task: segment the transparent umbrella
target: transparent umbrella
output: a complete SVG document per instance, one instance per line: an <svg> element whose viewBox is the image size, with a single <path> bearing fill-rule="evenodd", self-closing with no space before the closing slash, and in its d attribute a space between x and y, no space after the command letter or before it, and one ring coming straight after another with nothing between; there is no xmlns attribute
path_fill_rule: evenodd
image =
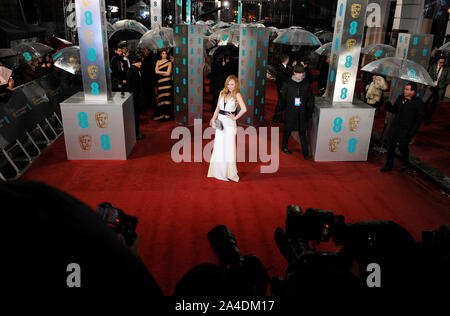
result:
<svg viewBox="0 0 450 316"><path fill-rule="evenodd" d="M145 48L149 49L154 50L165 48L174 47L176 46L174 40L173 29L166 27L156 27L150 30L143 35L139 41L138 48Z"/></svg>
<svg viewBox="0 0 450 316"><path fill-rule="evenodd" d="M446 43L440 47L439 46L438 50L443 51L450 51L450 42L448 42Z"/></svg>
<svg viewBox="0 0 450 316"><path fill-rule="evenodd" d="M210 49L217 45L217 41L213 39L212 40L209 36L203 35L203 45L204 49Z"/></svg>
<svg viewBox="0 0 450 316"><path fill-rule="evenodd" d="M19 53L17 51L9 48L0 48L0 58L4 58L14 56L15 56Z"/></svg>
<svg viewBox="0 0 450 316"><path fill-rule="evenodd" d="M209 37L211 40L215 40L216 41L218 46L224 46L233 45L237 47L239 46L239 40L240 32L239 28L235 27L228 27L230 28L220 29L212 33Z"/></svg>
<svg viewBox="0 0 450 316"><path fill-rule="evenodd" d="M318 37L311 32L307 31L300 27L291 27L286 29L281 29L279 33L277 38L273 42L275 43L288 45L307 46L318 46L322 45L322 44Z"/></svg>
<svg viewBox="0 0 450 316"><path fill-rule="evenodd" d="M202 34L205 35L209 36L213 32L212 28L203 21L198 21L197 20L196 25L200 25L201 27Z"/></svg>
<svg viewBox="0 0 450 316"><path fill-rule="evenodd" d="M213 32L219 29L223 28L227 28L231 26L231 24L226 22L221 21L211 27L213 31Z"/></svg>
<svg viewBox="0 0 450 316"><path fill-rule="evenodd" d="M224 55L234 57L232 56L237 56L239 52L239 48L233 45L229 45L227 46L217 46L213 48L209 51L209 55L212 56Z"/></svg>
<svg viewBox="0 0 450 316"><path fill-rule="evenodd" d="M383 44L372 44L368 46L361 49L361 53L367 55L377 57L375 58L394 57L395 55L395 48L389 45Z"/></svg>
<svg viewBox="0 0 450 316"><path fill-rule="evenodd" d="M390 77L397 78L408 81L412 81L418 83L426 85L433 85L433 80L425 69L421 65L410 60L396 57L387 57L380 59L376 60L368 64L360 70L379 75L384 75Z"/></svg>
<svg viewBox="0 0 450 316"><path fill-rule="evenodd" d="M333 38L333 33L329 31L324 30L320 30L320 31L314 33L321 41L326 43L327 42L331 42Z"/></svg>
<svg viewBox="0 0 450 316"><path fill-rule="evenodd" d="M327 43L322 45L318 48L315 51L315 53L319 55L326 56L331 54L331 42L329 42Z"/></svg>
<svg viewBox="0 0 450 316"><path fill-rule="evenodd" d="M244 24L242 25L257 27L261 27L265 28L267 26L263 25L265 24L259 23L251 22L253 23Z"/></svg>
<svg viewBox="0 0 450 316"><path fill-rule="evenodd" d="M115 27L111 24L112 23L107 22L107 33L110 34L114 33L114 31L116 31Z"/></svg>
<svg viewBox="0 0 450 316"><path fill-rule="evenodd" d="M35 43L22 43L12 48L17 51L18 54L23 56L27 61L32 59L35 58L41 57L50 52L54 49L42 43L33 42Z"/></svg>
<svg viewBox="0 0 450 316"><path fill-rule="evenodd" d="M116 31L123 30L132 30L137 32L143 35L144 34L149 30L142 24L141 23L134 20L124 19L126 20L120 20L113 24L113 26Z"/></svg>
<svg viewBox="0 0 450 316"><path fill-rule="evenodd" d="M280 31L279 29L273 26L268 26L270 27L266 27L270 30L269 39L271 41L273 41L278 35Z"/></svg>
<svg viewBox="0 0 450 316"><path fill-rule="evenodd" d="M80 57L80 50L79 46L71 46L62 49L53 54L54 66L61 69L73 74L81 74Z"/></svg>

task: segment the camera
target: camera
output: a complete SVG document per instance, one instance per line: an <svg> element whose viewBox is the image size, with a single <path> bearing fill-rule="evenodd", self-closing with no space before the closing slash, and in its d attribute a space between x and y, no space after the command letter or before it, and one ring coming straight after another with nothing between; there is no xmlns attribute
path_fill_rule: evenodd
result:
<svg viewBox="0 0 450 316"><path fill-rule="evenodd" d="M248 295L250 294L262 296L266 296L266 289L270 280L267 272L259 258L254 255L249 255L243 256L238 247L236 239L232 231L224 225L220 225L213 228L208 234L208 238L213 249L218 257L220 266L225 269L232 283L236 285L237 291L241 291L240 295Z"/></svg>
<svg viewBox="0 0 450 316"><path fill-rule="evenodd" d="M127 215L122 209L116 208L110 203L105 202L98 205L96 211L97 215L114 230L117 234L121 234L124 238L127 246L132 246L137 237L136 230L136 226L138 222L137 217Z"/></svg>

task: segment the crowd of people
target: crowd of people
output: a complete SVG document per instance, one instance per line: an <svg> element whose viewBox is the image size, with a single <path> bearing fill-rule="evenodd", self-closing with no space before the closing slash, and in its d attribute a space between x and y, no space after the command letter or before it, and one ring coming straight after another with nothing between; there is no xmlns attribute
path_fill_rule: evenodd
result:
<svg viewBox="0 0 450 316"><path fill-rule="evenodd" d="M7 90L12 91L16 87L20 85L24 84L42 77L56 70L53 65L53 61L50 55L48 54L41 57L31 59L20 65L14 69L9 69L6 64L4 60L0 60L0 71L3 73L9 72L9 78L6 83L2 81L0 87L0 93L4 93Z"/></svg>
<svg viewBox="0 0 450 316"><path fill-rule="evenodd" d="M136 138L140 140L145 138L145 135L141 134L139 130L139 116L148 109L155 109L153 116L153 121L163 122L168 121L173 119L173 87L172 70L174 58L170 55L168 50L160 50L158 57L151 50L144 48L137 52L130 51L127 46L127 41L120 41L114 48L110 63L111 67L111 72L112 90L115 92L132 92L135 111Z"/></svg>
<svg viewBox="0 0 450 316"><path fill-rule="evenodd" d="M403 172L407 169L409 157L408 146L413 140L422 122L428 126L439 102L443 99L447 87L450 82L450 72L444 55L436 57L436 64L430 67L429 74L433 81L433 86L427 88L425 95L421 97L417 96L419 87L413 82L407 83L402 94L393 103L389 102L384 103L384 92L388 91L389 86L385 76L364 73L362 79L364 86L364 101L376 110L375 114L379 115L381 106L385 106L386 112L385 126L382 137L387 140L388 145L386 166L379 171L384 172L392 171L396 147L399 143L402 163L399 171ZM288 155L292 152L288 149L288 139L292 131L298 131L303 155L306 160L309 154L306 134L314 106L314 98L311 86L316 79L309 68L307 59L295 60L291 62L289 54L281 54L280 63L276 69L276 83L278 99L272 122L277 123L284 123L283 141L281 150ZM326 60L319 65L320 72L317 79L318 97L325 94L330 59L328 55Z"/></svg>
<svg viewBox="0 0 450 316"><path fill-rule="evenodd" d="M135 52L129 50L126 41L121 41L114 47L110 62L112 87L115 92L132 92L135 112L136 139L140 140L146 138L140 131L140 115L148 109L154 108L153 120L163 122L173 119L173 83L172 64L174 60L167 49L160 50L157 54L145 48ZM325 94L330 57L320 63L318 79L314 77L307 58L297 58L292 61L288 54L281 54L280 63L276 69L276 84L278 99L272 122L283 123L282 153L291 154L287 144L292 131L298 131L304 159L309 158L309 146L307 140L307 133L314 108L314 96L312 90L313 83L317 79L318 97ZM417 132L422 120L425 125L429 125L438 103L444 96L447 86L450 82L450 73L444 56L437 56L435 65L430 66L429 73L434 82L423 98L417 98L418 88L414 83L408 83L403 94L391 103L386 103L386 126L383 136L388 142L388 154L386 166L381 171L391 171L396 144L399 143L403 154L401 172L406 169L408 158L408 147ZM54 67L51 53L47 55L27 61L10 72L0 60L0 70L3 79L0 92L3 97L17 86L39 78L57 70L61 84L79 91L83 90L81 76L74 75ZM224 110L236 117L243 116L237 110L243 106L236 107L230 112L226 102L221 101L227 88L226 80L231 75L238 79L238 58L231 53L223 52L214 55L209 76L212 97L211 112L215 122ZM377 115L384 102L383 94L388 90L388 83L385 76L363 73L364 101L375 108ZM233 94L234 105L238 105L236 97L241 95L238 90L238 94ZM415 106L402 106L411 103ZM235 78L235 84L240 84ZM401 130L402 137L398 136ZM79 60L73 62L79 64Z"/></svg>

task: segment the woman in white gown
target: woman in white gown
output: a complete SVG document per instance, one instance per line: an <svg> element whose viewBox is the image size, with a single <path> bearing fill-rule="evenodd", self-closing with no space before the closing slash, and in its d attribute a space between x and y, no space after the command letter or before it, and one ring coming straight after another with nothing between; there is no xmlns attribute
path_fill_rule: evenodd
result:
<svg viewBox="0 0 450 316"><path fill-rule="evenodd" d="M224 88L220 93L216 109L211 120L211 127L216 128L216 119L220 120L223 126L223 130L216 129L213 151L210 162L208 177L214 177L218 179L226 181L231 180L237 182L239 181L236 164L236 133L237 131L236 122L246 111L246 107L241 95L238 78L232 74L226 80ZM236 116L232 113L236 111L237 105L241 108L239 112Z"/></svg>

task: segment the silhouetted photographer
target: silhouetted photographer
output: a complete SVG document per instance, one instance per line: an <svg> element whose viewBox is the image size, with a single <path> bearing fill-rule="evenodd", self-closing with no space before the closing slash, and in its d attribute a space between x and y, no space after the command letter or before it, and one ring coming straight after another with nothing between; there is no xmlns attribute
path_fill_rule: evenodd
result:
<svg viewBox="0 0 450 316"><path fill-rule="evenodd" d="M448 229L428 233L429 240L438 240L434 245L417 243L406 229L391 221L378 220L347 224L341 215L336 216L330 211L308 208L304 214L299 206L290 205L287 209L286 230L278 227L275 232L275 239L280 251L289 263L284 279L280 278L272 278L271 293L278 296L292 296L313 295L324 290L328 292L358 294L362 289L379 288L384 291L421 292L438 289L435 285L441 278L448 279L448 268L443 268L448 261L450 243ZM336 252L317 252L311 244L330 240L331 237L336 246L343 246ZM435 256L430 256L429 252L434 252Z"/></svg>

